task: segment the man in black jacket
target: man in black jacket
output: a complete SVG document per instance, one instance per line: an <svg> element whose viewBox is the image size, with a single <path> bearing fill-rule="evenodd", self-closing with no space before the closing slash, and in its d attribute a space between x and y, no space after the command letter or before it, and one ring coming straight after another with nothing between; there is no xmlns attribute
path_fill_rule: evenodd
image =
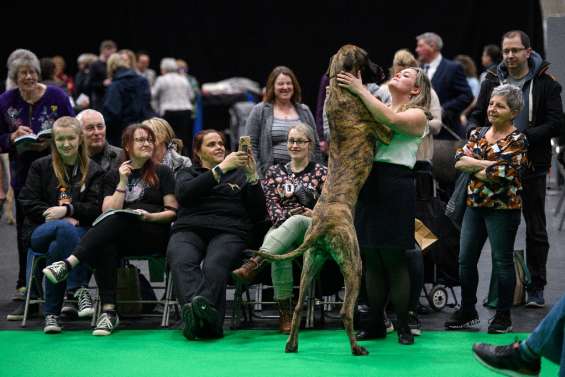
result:
<svg viewBox="0 0 565 377"><path fill-rule="evenodd" d="M503 61L494 70L490 70L482 84L476 107L469 118L469 130L476 127L490 126L487 117L487 110L493 88L503 83L513 84L522 88L524 108L514 121L516 127L525 134L529 142L528 153L529 165L522 178L523 188L522 196L523 202L523 213L526 223L526 242L527 264L532 277L532 285L528 291L527 307L544 307L543 289L546 284L546 264L549 246L546 228L545 206L546 176L551 163L551 138L559 135L562 115L561 86L547 72L549 64L539 54L532 50L529 37L522 31L514 30L503 35L502 42Z"/></svg>

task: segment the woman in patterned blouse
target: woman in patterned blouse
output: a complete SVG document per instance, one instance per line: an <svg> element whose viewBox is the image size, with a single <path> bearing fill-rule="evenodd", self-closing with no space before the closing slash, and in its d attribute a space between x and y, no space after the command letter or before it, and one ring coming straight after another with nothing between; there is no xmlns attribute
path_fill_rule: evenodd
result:
<svg viewBox="0 0 565 377"><path fill-rule="evenodd" d="M263 188L266 198L268 214L273 225L265 237L260 250L275 254L281 254L296 248L303 242L305 234L311 223L312 210L322 190L322 185L327 175L327 167L310 160L314 150L314 133L311 127L303 124L297 124L288 131L287 146L291 161L285 164L274 165L267 169L263 183ZM291 261L278 261L272 263L272 275L275 297L279 305L279 328L281 332L289 333L292 317L293 277ZM233 272L234 278L246 282L252 282L264 260L257 256L252 258L241 267Z"/></svg>
<svg viewBox="0 0 565 377"><path fill-rule="evenodd" d="M512 305L515 280L513 257L514 242L521 218L520 211L522 205L520 195L522 188L520 177L520 169L526 162L527 139L514 125L513 120L520 112L523 106L522 90L512 85L501 85L494 89L489 104L487 114L491 126L486 133L477 128L471 133L467 144L456 152L456 168L471 175L470 183L467 188L467 205L462 224L460 244L459 269L461 284L462 306L444 325L449 329L462 329L479 326L479 318L475 307L477 300L478 273L477 265L483 246L488 236L491 246L493 272L497 278L498 299L495 317L489 322L488 333L505 333L512 330L510 311Z"/></svg>

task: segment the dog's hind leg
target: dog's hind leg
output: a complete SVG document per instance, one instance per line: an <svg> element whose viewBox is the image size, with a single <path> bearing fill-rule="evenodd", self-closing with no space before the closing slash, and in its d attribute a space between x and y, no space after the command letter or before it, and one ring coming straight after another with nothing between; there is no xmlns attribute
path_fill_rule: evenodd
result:
<svg viewBox="0 0 565 377"><path fill-rule="evenodd" d="M325 255L318 252L313 249L311 249L304 254L304 258L301 277L299 295L294 311L292 320L291 331L285 347L285 352L289 353L298 351L298 336L301 320L301 313L303 304L308 287L312 284L313 280L323 265L326 259Z"/></svg>

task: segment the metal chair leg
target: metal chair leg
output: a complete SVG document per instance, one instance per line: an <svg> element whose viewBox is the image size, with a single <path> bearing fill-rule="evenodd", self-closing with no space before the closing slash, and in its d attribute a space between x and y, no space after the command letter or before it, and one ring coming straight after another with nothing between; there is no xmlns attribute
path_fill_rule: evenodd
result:
<svg viewBox="0 0 565 377"><path fill-rule="evenodd" d="M166 285L165 298L161 327L168 327L169 323L170 307L172 299L172 286L173 284L172 279L172 275L169 270L167 274Z"/></svg>
<svg viewBox="0 0 565 377"><path fill-rule="evenodd" d="M22 320L21 327L26 327L27 317L29 310L30 301L32 286L32 284L35 272L36 257L34 256L33 255L31 262L31 270L30 275L28 279L27 286L26 296L24 308L24 312Z"/></svg>

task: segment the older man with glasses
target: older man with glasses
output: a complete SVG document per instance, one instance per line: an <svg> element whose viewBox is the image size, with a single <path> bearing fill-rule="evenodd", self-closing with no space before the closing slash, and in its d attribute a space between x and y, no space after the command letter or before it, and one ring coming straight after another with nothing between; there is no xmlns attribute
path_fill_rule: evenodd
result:
<svg viewBox="0 0 565 377"><path fill-rule="evenodd" d="M498 66L489 70L482 85L475 109L469 118L469 130L478 127L490 126L487 117L487 109L493 88L503 83L515 85L523 89L524 107L515 120L515 124L519 131L526 135L529 144L528 151L529 166L523 174L522 183L523 214L526 222L526 250L527 264L532 276L532 285L528 290L527 307L543 307L545 303L543 293L546 282L546 265L549 245L546 227L545 206L546 176L551 164L551 138L559 135L562 114L561 85L547 72L549 65L538 53L532 50L528 35L518 29L505 33L502 39L502 48L503 60Z"/></svg>

